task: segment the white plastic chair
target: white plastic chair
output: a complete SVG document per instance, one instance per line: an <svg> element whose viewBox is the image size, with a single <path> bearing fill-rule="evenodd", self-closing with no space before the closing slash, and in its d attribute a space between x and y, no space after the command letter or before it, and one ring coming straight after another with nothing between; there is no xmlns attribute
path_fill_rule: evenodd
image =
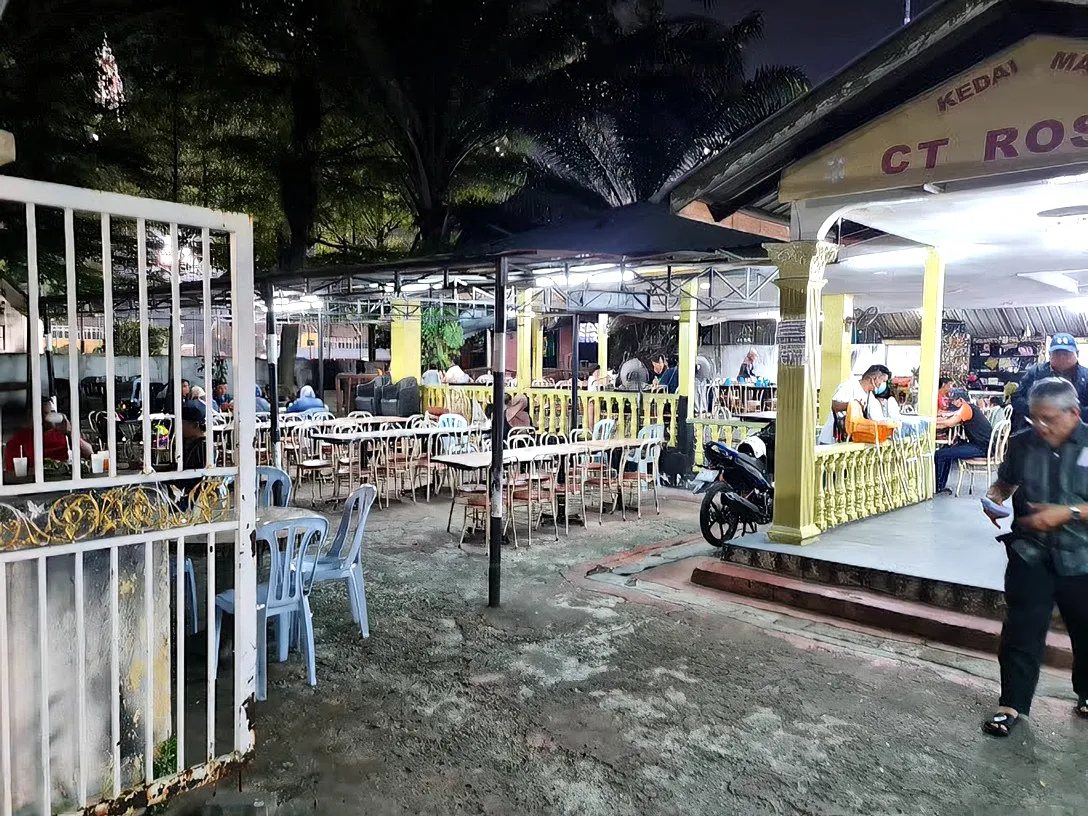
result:
<svg viewBox="0 0 1088 816"><path fill-rule="evenodd" d="M302 644L309 685L316 686L316 671L312 614L303 580L305 553L312 544L319 550L328 533L328 521L321 517L316 516L261 525L256 532L257 541L268 548L269 568L268 581L257 585L257 699L267 699L267 625L270 619L276 619L279 662L286 661L294 615L299 613L302 635ZM233 589L217 594L215 604L215 656L213 660L213 676L217 676L218 658L223 615L236 615L235 592Z"/></svg>
<svg viewBox="0 0 1088 816"><path fill-rule="evenodd" d="M326 554L305 559L303 569L309 576L309 589L317 583L346 580L353 620L359 624L362 636L367 639L370 635L361 556L367 519L378 492L374 485L362 485L348 497L341 520L331 547Z"/></svg>

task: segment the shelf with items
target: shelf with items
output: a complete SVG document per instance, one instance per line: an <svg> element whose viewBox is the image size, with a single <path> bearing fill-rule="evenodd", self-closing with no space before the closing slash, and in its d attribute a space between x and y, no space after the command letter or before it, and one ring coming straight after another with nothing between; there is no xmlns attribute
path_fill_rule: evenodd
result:
<svg viewBox="0 0 1088 816"><path fill-rule="evenodd" d="M1006 383L1019 381L1021 374L1039 361L1043 345L1043 340L1007 338L993 338L995 339L975 340L971 345L970 372L977 377L975 387L981 390L1001 390Z"/></svg>

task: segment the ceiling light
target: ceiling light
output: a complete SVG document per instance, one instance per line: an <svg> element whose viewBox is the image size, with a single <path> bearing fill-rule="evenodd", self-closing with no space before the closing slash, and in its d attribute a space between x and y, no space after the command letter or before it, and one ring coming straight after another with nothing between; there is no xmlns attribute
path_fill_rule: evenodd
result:
<svg viewBox="0 0 1088 816"><path fill-rule="evenodd" d="M699 288L705 290L710 289L711 285L709 281L702 281L699 286Z"/></svg>
<svg viewBox="0 0 1088 816"><path fill-rule="evenodd" d="M1068 184L1082 182L1088 182L1088 172L1076 174L1060 176L1052 178L1046 180L1046 183L1056 185Z"/></svg>

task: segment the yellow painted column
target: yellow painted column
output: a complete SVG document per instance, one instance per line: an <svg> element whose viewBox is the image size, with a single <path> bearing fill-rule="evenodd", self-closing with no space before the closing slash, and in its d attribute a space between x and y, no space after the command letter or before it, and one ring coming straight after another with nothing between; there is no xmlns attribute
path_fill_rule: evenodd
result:
<svg viewBox="0 0 1088 816"><path fill-rule="evenodd" d="M845 320L853 315L853 295L823 295L822 300L821 345L821 363L818 422L824 421L830 412L832 398L838 386L851 376L851 331Z"/></svg>
<svg viewBox="0 0 1088 816"><path fill-rule="evenodd" d="M542 319L538 317L534 317L531 324L533 357L532 368L532 379L537 380L543 379L543 365L545 349L544 324Z"/></svg>
<svg viewBox="0 0 1088 816"><path fill-rule="evenodd" d="M799 544L816 536L820 532L814 522L814 503L816 490L815 463L817 392L815 365L818 343L820 299L826 265L836 257L838 247L822 241L799 241L764 246L778 270L780 321L778 331L779 359L777 384L776 461L774 515L768 537L775 542Z"/></svg>
<svg viewBox="0 0 1088 816"><path fill-rule="evenodd" d="M678 396L687 397L686 419L690 420L694 418L695 399L695 367L698 350L699 333L697 297L699 282L696 278L682 284L680 304L678 370Z"/></svg>
<svg viewBox="0 0 1088 816"><path fill-rule="evenodd" d="M421 305L418 301L396 300L391 303L391 319L390 334L391 342L389 372L393 383L407 377L413 377L419 382L422 373L421 356Z"/></svg>
<svg viewBox="0 0 1088 816"><path fill-rule="evenodd" d="M930 248L927 253L924 271L921 340L921 352L917 412L921 417L936 417L938 382L940 374L945 266L938 248Z"/></svg>
<svg viewBox="0 0 1088 816"><path fill-rule="evenodd" d="M522 291L518 294L517 309L517 366L516 371L517 381L520 388L530 388L533 377L532 327L533 315L533 302L534 290L530 288Z"/></svg>
<svg viewBox="0 0 1088 816"><path fill-rule="evenodd" d="M608 368L608 327L609 319L608 315L603 313L598 315L597 328L598 356L598 364L601 370L601 375L607 374Z"/></svg>

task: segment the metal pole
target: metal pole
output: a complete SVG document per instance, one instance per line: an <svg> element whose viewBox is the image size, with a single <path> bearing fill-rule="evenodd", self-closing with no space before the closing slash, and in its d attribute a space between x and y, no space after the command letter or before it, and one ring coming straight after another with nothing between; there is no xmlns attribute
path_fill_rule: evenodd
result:
<svg viewBox="0 0 1088 816"><path fill-rule="evenodd" d="M278 365L278 339L276 333L276 321L274 309L274 292L272 283L265 283L262 295L266 305L266 345L269 376L269 392L266 396L270 405L270 443L272 447L273 463L275 467L283 469L280 449L279 392Z"/></svg>
<svg viewBox="0 0 1088 816"><path fill-rule="evenodd" d="M56 400L56 396L53 339L51 333L51 320L48 311L43 311L42 319L45 342L45 352L47 373L48 395ZM69 327L69 343L73 342L71 327ZM40 406L36 406L33 410L40 410ZM40 376L40 372L35 372L35 376ZM56 410L59 410L59 405L55 405ZM73 376L70 371L69 377Z"/></svg>
<svg viewBox="0 0 1088 816"><path fill-rule="evenodd" d="M905 0L904 25L909 25L911 21L911 4L910 0Z"/></svg>
<svg viewBox="0 0 1088 816"><path fill-rule="evenodd" d="M502 256L496 265L494 326L495 338L491 363L491 371L493 378L493 403L491 423L492 457L489 482L490 500L488 607L500 606L501 586L501 553L503 530L503 449L505 419L504 400L505 393L506 309L505 305L508 270L508 259Z"/></svg>
<svg viewBox="0 0 1088 816"><path fill-rule="evenodd" d="M570 421L568 431L573 431L578 425L579 404L578 399L578 388L580 365L580 350L579 346L580 324L579 314L572 314L572 343L571 366L572 394L572 401L570 413Z"/></svg>
<svg viewBox="0 0 1088 816"><path fill-rule="evenodd" d="M325 342L324 317L323 310L318 312L317 319L318 361L316 383L319 398L323 403L325 399L324 386Z"/></svg>

